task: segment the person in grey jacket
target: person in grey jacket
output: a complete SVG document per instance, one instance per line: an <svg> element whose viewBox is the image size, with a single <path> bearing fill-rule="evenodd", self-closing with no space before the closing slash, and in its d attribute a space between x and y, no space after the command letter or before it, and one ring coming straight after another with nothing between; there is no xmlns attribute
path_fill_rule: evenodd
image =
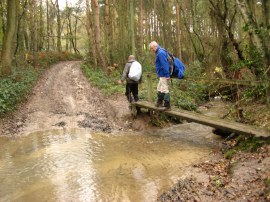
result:
<svg viewBox="0 0 270 202"><path fill-rule="evenodd" d="M125 67L123 71L122 76L120 80L118 80L118 83L121 84L125 81L126 81L126 90L125 94L127 98L130 103L134 101L137 102L139 100L138 93L138 81L131 80L128 76L129 71L132 64L135 60L135 56L131 55L128 57L128 61L125 65Z"/></svg>

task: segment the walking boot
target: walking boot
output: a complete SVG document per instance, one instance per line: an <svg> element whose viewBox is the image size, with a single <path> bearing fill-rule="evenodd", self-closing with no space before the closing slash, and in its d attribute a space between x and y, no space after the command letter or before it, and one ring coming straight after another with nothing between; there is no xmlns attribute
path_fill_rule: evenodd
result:
<svg viewBox="0 0 270 202"><path fill-rule="evenodd" d="M128 102L131 103L133 102L133 97L129 94L127 95L126 95Z"/></svg>
<svg viewBox="0 0 270 202"><path fill-rule="evenodd" d="M158 92L157 95L157 102L155 104L156 107L161 107L163 103L163 94L160 92Z"/></svg>
<svg viewBox="0 0 270 202"><path fill-rule="evenodd" d="M171 110L170 102L166 101L165 100L164 105L165 110Z"/></svg>
<svg viewBox="0 0 270 202"><path fill-rule="evenodd" d="M170 110L171 109L170 102L170 94L168 93L167 92L164 96L164 104L165 110Z"/></svg>
<svg viewBox="0 0 270 202"><path fill-rule="evenodd" d="M139 99L138 95L134 95L134 102L138 102L139 100Z"/></svg>

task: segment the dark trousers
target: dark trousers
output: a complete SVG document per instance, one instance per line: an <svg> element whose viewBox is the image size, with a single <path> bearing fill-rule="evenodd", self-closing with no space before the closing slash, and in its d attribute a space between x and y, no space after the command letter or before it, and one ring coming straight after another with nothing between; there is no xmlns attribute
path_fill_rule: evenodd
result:
<svg viewBox="0 0 270 202"><path fill-rule="evenodd" d="M127 98L130 103L134 101L135 101L135 102L139 100L138 93L138 83L126 83L126 90L125 94Z"/></svg>

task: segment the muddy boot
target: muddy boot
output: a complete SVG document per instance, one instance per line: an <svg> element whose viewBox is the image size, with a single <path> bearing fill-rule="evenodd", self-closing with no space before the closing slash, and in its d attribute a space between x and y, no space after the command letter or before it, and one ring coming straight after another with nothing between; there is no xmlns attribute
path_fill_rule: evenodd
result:
<svg viewBox="0 0 270 202"><path fill-rule="evenodd" d="M134 101L137 102L139 101L139 99L138 95L134 95Z"/></svg>
<svg viewBox="0 0 270 202"><path fill-rule="evenodd" d="M129 94L130 95L126 95L128 102L131 103L133 102L133 99L131 95Z"/></svg>
<svg viewBox="0 0 270 202"><path fill-rule="evenodd" d="M155 105L157 107L161 107L163 103L163 94L160 92L158 92L157 95L157 101Z"/></svg>
<svg viewBox="0 0 270 202"><path fill-rule="evenodd" d="M170 102L165 101L164 104L165 111L166 110L170 110L171 109Z"/></svg>
<svg viewBox="0 0 270 202"><path fill-rule="evenodd" d="M167 92L164 96L164 106L166 110L170 110L171 109L170 100L170 94L168 93Z"/></svg>

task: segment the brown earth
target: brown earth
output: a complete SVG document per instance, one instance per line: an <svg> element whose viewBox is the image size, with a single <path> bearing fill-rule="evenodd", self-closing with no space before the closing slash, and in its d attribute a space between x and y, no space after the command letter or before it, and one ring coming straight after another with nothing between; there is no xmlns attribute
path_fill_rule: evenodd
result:
<svg viewBox="0 0 270 202"><path fill-rule="evenodd" d="M140 130L150 128L147 124L147 120L137 120L133 121L128 107L128 103L124 95L117 95L107 98L97 89L90 84L80 69L80 62L72 62L68 61L59 63L46 70L46 71L35 87L32 93L28 98L27 102L21 105L17 111L0 121L0 135L15 136L25 135L35 131L56 129L63 128L86 128L95 131L99 131L110 132L122 130ZM147 117L142 118L147 119Z"/></svg>
<svg viewBox="0 0 270 202"><path fill-rule="evenodd" d="M223 202L232 201L230 202L236 201L247 202L251 201L256 202L270 201L270 187L269 183L270 175L270 145L261 147L256 153L239 153L230 160L224 158L219 152L212 154L210 161L205 162L189 167L184 176L168 191L158 198L158 201L197 201L214 202L219 201Z"/></svg>
<svg viewBox="0 0 270 202"><path fill-rule="evenodd" d="M27 102L21 105L17 111L0 120L0 136L6 136L15 137L28 134L36 131L66 128L86 128L94 131L113 132L131 130L151 130L154 128L149 124L149 117L142 115L134 121L128 108L128 103L124 95L115 95L111 97L106 97L98 90L89 83L80 70L80 62L61 62L48 69L37 83L31 95L29 95ZM209 161L198 164L188 168L185 174L175 186L159 197L158 201L266 201L270 201L270 147L267 145L260 148L257 153L240 153L236 155L230 160L225 159L220 151L217 151L212 154Z"/></svg>

